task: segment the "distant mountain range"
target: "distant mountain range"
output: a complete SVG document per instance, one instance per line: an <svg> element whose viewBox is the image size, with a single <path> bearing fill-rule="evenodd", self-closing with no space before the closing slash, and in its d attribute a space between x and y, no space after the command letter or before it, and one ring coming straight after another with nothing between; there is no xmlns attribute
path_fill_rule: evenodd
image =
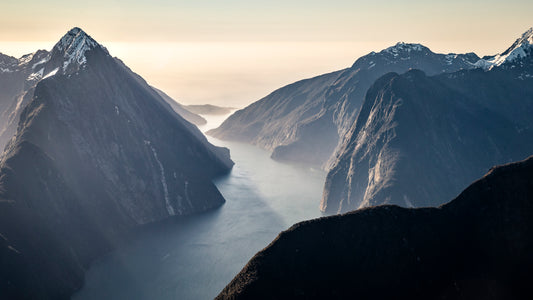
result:
<svg viewBox="0 0 533 300"><path fill-rule="evenodd" d="M205 211L220 206L225 200L212 182L212 178L229 171L233 165L227 149L212 146L197 128L177 114L166 99L117 59L110 56L107 50L79 28L74 28L61 38L50 53L39 51L20 60L2 57L2 95L7 104L2 106L8 115L19 114L16 130L7 145L0 164L0 298L23 299L67 299L82 285L84 273L91 261L113 247L119 237L137 226L173 217ZM9 103L14 95L24 92L16 97L17 104Z"/></svg>
<svg viewBox="0 0 533 300"><path fill-rule="evenodd" d="M406 207L437 206L454 196L493 165L519 160L533 154L533 69L531 65L533 44L533 29L529 29L506 50L500 54L481 58L474 54L436 54L420 44L399 43L377 53L373 52L358 59L351 68L300 81L277 90L268 96L233 114L218 128L207 133L218 138L248 142L272 151L272 158L289 162L323 167L328 173L320 209L328 214L345 212L362 207L383 204L395 204Z"/></svg>
<svg viewBox="0 0 533 300"><path fill-rule="evenodd" d="M233 114L218 128L206 133L221 139L242 141L254 144L273 152L272 159L321 166L327 169L333 162L333 155L340 146L343 138L350 128L358 114L368 89L376 79L389 72L403 73L411 69L419 69L431 75L473 68L480 59L475 53L463 54L436 54L420 44L399 43L378 53L373 52L358 59L350 68L297 82L279 89L264 98Z"/></svg>
<svg viewBox="0 0 533 300"><path fill-rule="evenodd" d="M528 299L530 295L531 270L533 266L533 156L524 161L494 168L484 177L472 184L450 203L437 208L408 209L387 205L358 210L347 214L321 218L296 224L278 236L268 247L256 254L216 299Z"/></svg>
<svg viewBox="0 0 533 300"><path fill-rule="evenodd" d="M201 105L187 105L186 108L190 111L196 114L209 115L225 115L231 113L236 108L228 107L222 107L209 104L205 104Z"/></svg>
<svg viewBox="0 0 533 300"><path fill-rule="evenodd" d="M330 213L345 212L363 207L384 204L395 204L407 207L438 206L461 191L468 183L482 175L490 166L520 160L533 153L533 31L529 30L508 49L501 54L483 61L492 63L484 69L472 69L434 76L428 76L419 70L413 70L401 75L390 73L378 79L368 91L360 112L350 131L346 135L327 177L321 207L323 211Z"/></svg>

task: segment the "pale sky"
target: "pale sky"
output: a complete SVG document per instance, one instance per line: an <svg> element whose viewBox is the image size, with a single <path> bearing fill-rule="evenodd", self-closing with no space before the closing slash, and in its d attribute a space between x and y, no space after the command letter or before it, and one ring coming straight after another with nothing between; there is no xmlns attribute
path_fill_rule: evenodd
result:
<svg viewBox="0 0 533 300"><path fill-rule="evenodd" d="M313 0L272 0L268 1L238 0L215 1L198 0L192 1L166 0L136 1L116 0L70 1L0 0L2 15L0 22L0 52L18 57L38 49L50 49L57 40L72 27L79 26L149 82L184 104L205 103L242 107L261 98L277 88L301 79L348 67L359 57L371 51L378 51L399 41L422 43L436 52L475 52L481 56L501 52L533 24L533 0L510 0L506 1L480 0L468 1L374 0L370 1L346 0L317 1Z"/></svg>

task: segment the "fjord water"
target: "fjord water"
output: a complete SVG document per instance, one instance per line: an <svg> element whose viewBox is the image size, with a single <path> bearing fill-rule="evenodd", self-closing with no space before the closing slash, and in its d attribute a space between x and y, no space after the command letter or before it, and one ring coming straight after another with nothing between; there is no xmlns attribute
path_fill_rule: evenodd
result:
<svg viewBox="0 0 533 300"><path fill-rule="evenodd" d="M321 216L318 207L326 174L319 170L283 164L271 160L268 152L247 144L209 139L213 144L229 148L235 164L230 174L217 179L215 183L227 201L222 207L209 212L150 226L135 234L134 239L93 263L86 275L85 286L72 299L213 299L256 252L267 246L279 232L300 221ZM199 128L204 132L219 125L227 116L204 116L209 123Z"/></svg>

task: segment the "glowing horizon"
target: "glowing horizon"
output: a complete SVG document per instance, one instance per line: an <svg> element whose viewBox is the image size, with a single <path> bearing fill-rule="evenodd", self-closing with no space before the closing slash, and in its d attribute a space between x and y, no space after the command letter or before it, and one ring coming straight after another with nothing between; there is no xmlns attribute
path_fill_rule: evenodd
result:
<svg viewBox="0 0 533 300"><path fill-rule="evenodd" d="M376 0L371 2L336 0L325 3L321 1L271 1L267 2L232 0L224 1L181 1L159 0L152 1L96 0L89 3L55 0L44 3L31 0L3 3L6 15L0 22L0 53L17 57L42 49L48 50L72 27L80 27L149 82L184 104L203 103L241 107L260 99L277 88L295 81L348 67L359 57L373 51L379 51L400 41L423 44L436 53L457 53L474 52L480 56L495 54L504 50L532 25L529 12L533 10L533 1L514 0L504 3L492 0L463 2L454 0L445 2L412 0Z"/></svg>

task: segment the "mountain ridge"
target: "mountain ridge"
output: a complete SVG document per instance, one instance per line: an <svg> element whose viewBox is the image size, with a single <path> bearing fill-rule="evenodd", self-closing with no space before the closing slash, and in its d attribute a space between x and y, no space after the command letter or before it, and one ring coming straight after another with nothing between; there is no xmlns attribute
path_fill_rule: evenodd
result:
<svg viewBox="0 0 533 300"><path fill-rule="evenodd" d="M71 61L71 56L56 55L44 64L65 67L52 76L39 80L27 97L27 103L21 111L15 136L9 141L0 163L0 229L1 241L0 297L31 299L39 298L68 299L83 283L84 272L93 260L113 248L125 233L142 225L167 219L171 217L194 214L218 207L226 201L211 180L217 176L228 173L233 164L228 149L212 146L197 128L177 114L161 96L139 76L101 47L92 48L84 52L74 40L72 53L84 54Z"/></svg>
<svg viewBox="0 0 533 300"><path fill-rule="evenodd" d="M436 206L441 204L482 174L492 165L523 159L533 152L532 135L533 91L529 74L533 72L533 56L527 57L486 70L481 68L429 76L415 69L400 75L391 73L379 78L368 91L360 113L345 138L335 158L326 180L320 209L329 213L345 212L363 207L384 204L394 204L407 207L413 206Z"/></svg>
<svg viewBox="0 0 533 300"><path fill-rule="evenodd" d="M431 74L455 71L464 68L473 68L479 57L473 53L456 55L452 54L447 55L434 53L424 46L413 44L399 43L378 53L372 52L356 60L350 68L299 81L281 88L243 109L236 112L225 121L219 128L208 131L207 134L222 139L237 140L257 145L272 152L272 158L282 161L317 165L327 170L332 164L333 155L341 144L343 137L355 120L366 91L373 81L388 72L394 71L402 73L412 68L421 68Z"/></svg>
<svg viewBox="0 0 533 300"><path fill-rule="evenodd" d="M533 265L533 221L533 156L523 161L495 167L468 187L450 202L437 208L422 208L410 209L388 205L366 208L345 214L320 218L296 224L282 233L267 247L255 255L241 271L221 292L215 299L344 299L348 298L369 299L525 299L529 295L530 269Z"/></svg>

